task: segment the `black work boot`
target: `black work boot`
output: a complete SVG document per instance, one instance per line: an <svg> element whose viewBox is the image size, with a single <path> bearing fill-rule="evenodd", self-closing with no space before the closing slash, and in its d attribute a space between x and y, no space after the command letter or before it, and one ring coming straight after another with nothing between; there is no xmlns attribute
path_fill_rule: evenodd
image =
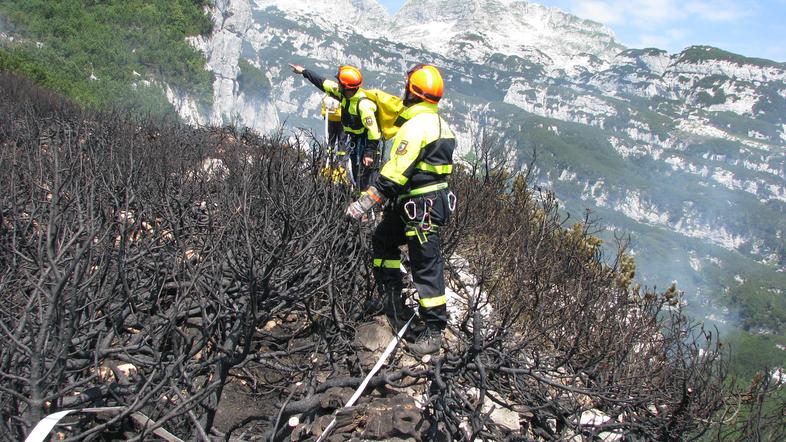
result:
<svg viewBox="0 0 786 442"><path fill-rule="evenodd" d="M392 289L386 293L385 306L385 313L392 328L394 328L394 333L397 333L415 313L414 309L406 305L403 299L400 288L399 290Z"/></svg>
<svg viewBox="0 0 786 442"><path fill-rule="evenodd" d="M363 312L364 316L376 316L380 315L385 312L385 305L383 301L378 298L374 297L366 300L363 307Z"/></svg>
<svg viewBox="0 0 786 442"><path fill-rule="evenodd" d="M430 324L428 324L422 332L417 337L413 342L408 342L407 347L414 353L421 356L438 352L440 350L442 342L442 331L441 329Z"/></svg>

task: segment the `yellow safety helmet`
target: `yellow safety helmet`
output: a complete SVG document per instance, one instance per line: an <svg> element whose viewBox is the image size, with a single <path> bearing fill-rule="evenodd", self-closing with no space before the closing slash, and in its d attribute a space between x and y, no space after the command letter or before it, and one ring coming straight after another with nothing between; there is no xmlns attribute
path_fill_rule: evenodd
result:
<svg viewBox="0 0 786 442"><path fill-rule="evenodd" d="M414 95L421 98L426 101L432 103L436 103L442 98L444 86L444 82L440 72L435 66L422 64L418 64L407 72L407 84L406 89Z"/></svg>
<svg viewBox="0 0 786 442"><path fill-rule="evenodd" d="M336 77L340 84L346 89L356 89L360 87L362 83L362 75L359 69L354 66L344 65L339 67Z"/></svg>

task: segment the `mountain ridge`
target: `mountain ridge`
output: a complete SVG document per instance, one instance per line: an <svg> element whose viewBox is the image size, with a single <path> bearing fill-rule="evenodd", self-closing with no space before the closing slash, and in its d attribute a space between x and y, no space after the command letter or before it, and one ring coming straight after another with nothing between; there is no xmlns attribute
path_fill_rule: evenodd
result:
<svg viewBox="0 0 786 442"><path fill-rule="evenodd" d="M434 52L445 53L454 57L471 59L477 61L497 52L507 55L526 55L542 52L558 67L570 65L572 56L584 53L604 59L611 59L623 46L616 42L611 31L599 23L582 19L565 13L558 9L524 1L474 0L466 2L457 2L453 0L423 0L406 2L394 17L394 33L402 42L413 44L425 40L425 47Z"/></svg>
<svg viewBox="0 0 786 442"><path fill-rule="evenodd" d="M782 383L781 369L753 376L763 366L784 366L786 303L782 295L785 284L783 129L783 82L771 76L754 76L779 68L715 49L691 48L680 62L694 71L689 75L669 70L675 56L656 49L627 49L610 62L589 55L575 55L584 61L562 71L548 67L543 54L508 55L495 52L483 60L459 59L382 37L367 38L353 30L315 24L315 14L305 16L271 7L259 8L256 3L220 0L210 9L216 29L211 34L189 40L203 50L214 79L213 102L207 106L151 71L129 73L135 79L130 87L153 91L160 83L194 125L229 125L219 128L187 128L177 125L187 136L147 125L120 124L121 131L110 129L119 114L91 121L77 115L72 121L57 117L52 125L27 110L37 100L21 100L19 105L4 101L10 113L6 133L29 133L30 135L10 136L9 158L22 146L47 157L62 143L73 147L61 151L73 156L75 164L83 164L86 150L94 160L85 165L108 170L108 182L78 179L64 181L81 187L82 183L99 186L109 207L100 221L125 231L131 214L134 219L132 230L142 228L171 246L170 255L155 254L152 258L187 271L220 262L215 248L197 246L159 223L156 213L169 213L175 229L184 226L181 210L163 211L150 208L169 203L185 209L185 216L215 235L233 224L243 238L264 234L289 224L270 221L266 210L237 211L235 196L263 205L268 199L286 204L292 221L312 233L314 210L325 210L318 198L303 198L310 195L322 195L296 183L310 176L318 180L322 120L318 116L321 93L287 68L288 61L304 64L330 77L338 63L352 62L362 67L367 83L396 93L402 89L403 73L414 61L431 61L440 67L448 80L447 95L441 104L442 115L455 128L461 144L456 163L465 166L477 165L480 157L490 169L526 173L533 186L515 182L512 190L532 195L537 202L559 209L550 223L569 234L595 233L594 226L604 226L605 249L598 255L597 238L560 249L575 258L574 248L599 260L614 254L618 240L624 245L629 236L637 278L633 281L633 261L622 260L625 285L636 300L651 302L654 294L668 311L685 307L676 291L687 292L687 309L719 328L739 320L742 339L723 337L738 353L729 361L746 379L771 379L772 383ZM460 211L477 219L477 235L458 235L461 240L486 238L481 244L496 244L474 250L489 257L479 260L500 268L487 273L492 283L500 275L502 285L529 290L532 281L539 281L535 302L520 293L509 298L533 309L526 317L511 317L510 324L525 330L544 321L553 323L544 329L556 332L583 323L575 318L599 319L598 310L620 309L620 324L631 324L627 313L640 312L640 308L601 290L602 296L580 296L596 308L581 307L567 300L576 295L574 284L555 291L549 280L534 277L518 266L533 265L528 259L506 259L500 253L521 246L519 227L527 222L503 222L503 232L494 229L489 207L498 198L482 198L476 192L480 186L461 184L465 168L459 166L450 186L469 210ZM253 310L274 317L267 323L262 319L266 332L289 323L289 331L303 330L288 318L316 318L314 331L330 330L320 318L336 318L336 314L291 314L277 310L282 304L297 308L313 306L306 299L319 293L326 279L309 271L316 285L295 293L291 288L304 280L282 281L271 294L292 296L292 303L279 304L266 296L269 307ZM330 256L312 261L316 266L348 259L358 262L346 275L361 282L334 288L329 299L345 303L350 310L362 304L352 297L368 287L361 272L364 253L336 253L334 248L324 247ZM215 172L237 183L238 173L250 173L249 155L271 156L279 172L274 175L275 187L269 179L250 193L246 187L239 193L222 185ZM198 303L204 313L204 300L227 292L222 287L193 286L205 296L178 296L172 284L139 293L151 309L139 309L140 303L133 303L136 312L147 312L169 324L160 309L162 296ZM46 216L52 203L83 208L91 205L72 205L76 191L63 193L63 198L48 199L50 186L37 181L28 183L41 194L29 202L44 209L32 211ZM568 339L566 349L589 342L585 351L589 361L608 361L597 354L607 343L619 342L617 333L601 338L592 329L585 339ZM276 158L300 161L302 156L289 148L296 144L311 149L312 175L303 173L299 167L282 167ZM113 251L116 231L103 235L109 259L131 259L130 265L144 265L147 260ZM536 271L564 272L569 278L588 281L575 272L576 268L558 262L533 266ZM14 202L9 205L24 210L9 218L18 220L26 231L36 236L40 224L30 223L29 209ZM101 294L110 302L125 302L117 296L114 278L91 279L106 289ZM149 240L150 250L160 250L162 242L141 232L128 235L129 244ZM659 341L659 326L643 331L637 327L622 327L623 331ZM245 318L247 304L217 299L221 309L238 308L235 318ZM333 222L347 222L340 217L347 198L331 199ZM605 407L591 416L619 419L618 423L630 423L631 414L608 413ZM47 341L54 353L34 352L45 363L63 351L57 341ZM320 363L312 358L310 349L301 356L313 364L323 364L326 369L335 368L335 361L329 354ZM224 336L227 329L263 332L258 327L219 327L205 335ZM282 256L299 259L312 251L299 244ZM42 173L30 173L26 177L56 173L60 168L26 162L31 167L39 167ZM151 167L118 167L114 161L142 160ZM553 384L543 389L523 388L509 397L552 391ZM341 242L361 240L344 229L333 230ZM507 212L512 215L544 220L535 213L516 208ZM144 185L133 178L137 173L162 182L162 185ZM149 269L125 273L151 284ZM208 351L221 350L214 361L228 361L224 349L234 346L211 346ZM241 128L254 127L258 131L284 129L271 138ZM539 404L555 403L553 395L531 403L539 410L551 411ZM172 190L171 185L186 185L206 196ZM620 348L623 357L643 348L624 343ZM647 287L667 287L676 279L662 299ZM33 291L19 289L8 292L21 297L45 287L37 283ZM134 198L124 211L116 202L118 197ZM646 364L643 377L626 376L625 379L648 379L653 366ZM297 241L325 239L313 234L296 235ZM68 290L69 295L92 296L93 290ZM105 146L120 142L133 156ZM237 250L266 253L274 249L263 246ZM547 310L536 309L538 292L551 297L540 301ZM685 385L678 376L673 386L685 395ZM41 100L41 110L53 107L51 98ZM496 189L507 192L504 172ZM15 88L0 88L0 95L13 95ZM567 306L578 313L561 320ZM90 352L99 346L77 339ZM117 320L98 324L118 330ZM217 154L230 166L215 167ZM185 352L204 363L204 353ZM609 378L609 385L619 394L619 382ZM297 377L303 373L298 363L290 366ZM531 357L523 359L525 368L532 373ZM95 337L95 327L77 327ZM161 198L159 194L185 195L185 198ZM686 353L704 359L694 346ZM299 271L312 268L299 262L293 267ZM532 417L532 413L515 417L515 423ZM535 348L535 360L542 361L539 344ZM599 262L617 269L614 259ZM89 308L94 303L78 301L73 304ZM131 316L137 337L137 322L146 320ZM673 421L669 413L658 413L657 417ZM605 365L598 373L604 379L609 373ZM224 217L205 224L205 216ZM82 168L63 169L63 173L78 173ZM236 276L253 275L248 271L230 272ZM141 368L145 377L155 365ZM98 160L109 152L115 160ZM225 287L221 271L215 281ZM6 171L15 183L15 168ZM224 240L214 242L217 247L229 246ZM139 185L138 191L128 191L128 185ZM258 270L256 258L246 261ZM671 352L653 352L654 359ZM213 210L211 200L225 209ZM31 281L29 278L11 278L15 282ZM92 357L84 367L96 367ZM645 416L656 417L651 410L643 410ZM589 385L583 380L569 388ZM79 226L80 223L59 223L61 226ZM138 196L154 196L145 203ZM501 202L523 201L501 197ZM69 394L68 402L82 399ZM201 407L200 410L216 410L215 406ZM779 419L781 408L776 408L774 416ZM560 369L555 379L565 379ZM29 265L44 261L24 260ZM495 351L488 356L507 354Z"/></svg>
<svg viewBox="0 0 786 442"><path fill-rule="evenodd" d="M644 282L653 283L668 274L675 274L683 289L705 293L721 290L734 281L706 281L688 264L693 256L712 267L723 249L741 253L740 262L750 260L774 273L786 269L786 251L781 243L786 224L778 219L786 218L786 163L782 154L786 145L786 85L781 64L743 57L715 48L694 45L674 55L656 48L624 49L605 59L574 49L571 62L559 67L544 50L514 53L474 51L461 58L431 49L430 40L414 46L381 31L370 37L373 19L358 26L342 26L329 16L317 13L330 3L317 1L315 9L307 9L311 3L259 0L252 4L237 0L223 2L230 12L221 15L243 15L254 24L235 43L235 52L269 80L271 90L259 98L278 118L268 118L269 111L246 115L255 123L287 120L287 124L321 130L317 115L320 93L288 71L287 62L299 62L330 75L338 63L360 66L368 83L395 93L403 88L403 73L411 64L427 60L441 67L448 85L442 108L458 134L460 155L468 155L485 127L499 133L500 147L513 168L527 167L533 149L538 150L537 181L555 190L569 212L582 214L587 208L609 222L611 230L632 233L644 274L667 264L666 253L649 263L644 244L650 244L651 226L665 231L655 236L679 252L682 271L655 270ZM717 251L708 253L695 246L685 250L686 238L696 239ZM491 38L467 27L466 32L476 33L478 47L487 47ZM259 92L244 90L235 79L234 98ZM357 3L378 12L372 1ZM387 25L396 17L377 15ZM215 93L216 102L233 98ZM405 7L397 16L400 24L407 13ZM455 2L429 2L434 4L459 5ZM473 4L503 4L487 0Z"/></svg>
<svg viewBox="0 0 786 442"><path fill-rule="evenodd" d="M776 438L784 432L778 398L783 371L762 372L750 388L739 390L728 377L718 337L685 318L676 287L658 293L631 286L636 265L622 250L605 262L589 224L565 228L553 194L533 188L522 174L511 189L506 174L485 175L482 168L457 168L450 185L460 197L453 222L445 226L447 307L452 316L440 352L423 358L395 338L384 315L373 317L364 307L373 291L367 227L346 218L344 211L353 191L323 178L321 152L303 155L309 141L262 136L236 127L192 127L176 122L134 118L119 111L91 111L2 71L0 75L1 142L0 159L15 166L0 169L1 181L14 183L4 195L0 232L6 240L0 251L5 264L3 324L7 325L0 358L13 361L1 372L3 412L1 438L13 441L52 430L39 424L91 406L113 414L69 421L57 428L56 438L122 440L146 438L150 428L124 416L135 414L169 440L312 440L316 438L382 440L528 439L549 440L595 437L609 441L670 439L716 433L725 440L744 440L748 429ZM728 420L730 408L741 417ZM386 370L373 376L383 361Z"/></svg>

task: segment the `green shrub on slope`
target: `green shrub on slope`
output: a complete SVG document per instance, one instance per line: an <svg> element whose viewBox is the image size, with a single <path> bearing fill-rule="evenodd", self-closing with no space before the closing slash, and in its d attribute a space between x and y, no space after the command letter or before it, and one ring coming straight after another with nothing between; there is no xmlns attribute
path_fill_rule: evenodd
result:
<svg viewBox="0 0 786 442"><path fill-rule="evenodd" d="M209 34L213 25L204 10L207 0L128 0L121 2L103 2L83 0L66 0L55 2L44 0L13 0L0 3L0 16L5 22L4 26L15 39L0 46L0 69L20 72L32 78L38 83L72 97L82 104L93 106L121 105L148 110L157 110L168 106L159 82L163 82L178 90L191 92L203 101L209 99L212 74L204 69L205 59L186 40L186 36Z"/></svg>

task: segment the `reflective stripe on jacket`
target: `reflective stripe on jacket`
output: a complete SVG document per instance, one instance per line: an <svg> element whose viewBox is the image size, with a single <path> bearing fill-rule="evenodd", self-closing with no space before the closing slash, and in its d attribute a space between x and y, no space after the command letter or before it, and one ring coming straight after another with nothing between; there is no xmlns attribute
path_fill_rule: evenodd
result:
<svg viewBox="0 0 786 442"><path fill-rule="evenodd" d="M375 114L377 107L375 103L369 99L363 91L358 90L350 99L342 98L341 103L341 121L345 132L352 133L357 135L366 134L369 140L378 140L382 137L377 123ZM323 84L326 91L330 88L334 88L338 92L338 84L331 80L325 80Z"/></svg>
<svg viewBox="0 0 786 442"><path fill-rule="evenodd" d="M396 135L391 146L387 161L382 167L374 186L389 199L418 188L446 181L448 175L452 174L453 164L452 158L455 147L455 136L445 122L438 114L438 108L436 104L420 102L403 111L400 117L406 121Z"/></svg>
<svg viewBox="0 0 786 442"><path fill-rule="evenodd" d="M325 92L341 99L341 119L343 128L345 132L359 135L366 135L369 140L375 141L381 139L381 133L375 115L377 108L376 104L371 100L359 89L349 100L342 95L338 83L333 80L327 79L307 69L303 71L303 76L316 86Z"/></svg>

